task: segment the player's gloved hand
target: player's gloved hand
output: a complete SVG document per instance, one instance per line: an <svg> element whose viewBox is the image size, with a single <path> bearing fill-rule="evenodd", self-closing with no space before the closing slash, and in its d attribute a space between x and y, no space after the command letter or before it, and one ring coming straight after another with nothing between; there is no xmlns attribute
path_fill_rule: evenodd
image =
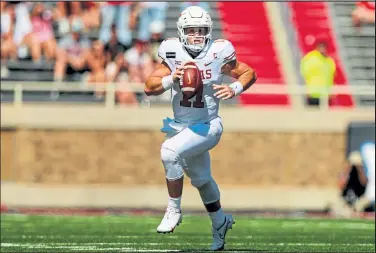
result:
<svg viewBox="0 0 376 253"><path fill-rule="evenodd" d="M222 100L225 100L233 98L235 96L235 92L232 88L227 85L219 85L213 84L213 89L215 90L219 90L213 95L216 96L218 98L222 98Z"/></svg>

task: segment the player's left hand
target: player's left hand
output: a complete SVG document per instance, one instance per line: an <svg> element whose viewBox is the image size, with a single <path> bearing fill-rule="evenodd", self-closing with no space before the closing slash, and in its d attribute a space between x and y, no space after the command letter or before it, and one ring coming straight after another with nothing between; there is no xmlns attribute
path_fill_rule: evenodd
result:
<svg viewBox="0 0 376 253"><path fill-rule="evenodd" d="M219 85L213 84L213 89L215 90L219 90L213 95L216 96L218 98L222 98L224 100L230 99L234 97L235 96L235 92L232 88L227 85Z"/></svg>

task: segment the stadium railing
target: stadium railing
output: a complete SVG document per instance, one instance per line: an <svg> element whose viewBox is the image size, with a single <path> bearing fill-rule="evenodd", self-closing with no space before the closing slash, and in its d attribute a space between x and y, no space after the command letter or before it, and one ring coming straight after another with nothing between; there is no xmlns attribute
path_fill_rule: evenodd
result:
<svg viewBox="0 0 376 253"><path fill-rule="evenodd" d="M127 83L125 88L119 87L115 84L100 84L90 85L74 82L64 82L57 84L53 82L22 82L2 81L1 86L1 103L6 102L18 106L26 104L23 98L26 92L41 92L50 94L50 96L59 96L59 93L70 92L95 94L95 91L106 91L102 101L107 109L116 107L116 92L126 91L127 92L131 91L137 94L143 94L143 85L139 83ZM284 86L269 84L264 84L262 85L255 85L244 93L261 94L287 94L290 96L303 96L309 93L305 86L301 85L292 85ZM328 98L329 96L346 94L375 96L375 90L373 86L357 85L348 85L344 86L338 85L332 87L330 91L322 98L322 102L320 105L320 110L329 110ZM292 109L302 109L306 108L302 99L302 103L294 104ZM374 106L368 107L360 107L346 108L346 110L362 109L375 110ZM12 93L11 97L6 101L4 99L4 94ZM159 101L159 104L168 104L169 99ZM142 101L147 103L148 97L145 97ZM70 101L71 103L75 103L75 101ZM39 101L31 101L35 103Z"/></svg>

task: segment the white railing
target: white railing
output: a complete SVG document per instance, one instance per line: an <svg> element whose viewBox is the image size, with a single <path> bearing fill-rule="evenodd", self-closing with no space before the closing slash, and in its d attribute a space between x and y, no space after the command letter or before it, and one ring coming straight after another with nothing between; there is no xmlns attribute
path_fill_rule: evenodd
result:
<svg viewBox="0 0 376 253"><path fill-rule="evenodd" d="M127 83L126 88L113 84L97 84L89 85L78 82L64 82L60 83L50 82L32 82L24 81L20 82L8 81L1 81L1 91L14 91L14 97L13 104L19 106L23 104L23 91L34 91L55 92L72 91L70 92L81 91L83 92L88 91L106 91L105 100L105 107L111 107L115 106L115 93L118 91L131 91L141 93L143 93L144 84L136 83ZM304 85L284 85L266 84L258 85L256 84L249 89L244 93L259 94L270 94L279 95L302 96L308 94L308 91ZM322 100L320 104L321 109L326 109L329 107L327 98L332 95L342 94L371 96L375 98L375 86L367 85L335 85L330 91ZM299 107L303 106L301 102Z"/></svg>

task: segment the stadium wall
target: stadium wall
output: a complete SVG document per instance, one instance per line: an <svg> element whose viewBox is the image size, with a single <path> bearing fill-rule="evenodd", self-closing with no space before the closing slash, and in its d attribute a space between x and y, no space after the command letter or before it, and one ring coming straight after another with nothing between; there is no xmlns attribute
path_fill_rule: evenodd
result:
<svg viewBox="0 0 376 253"><path fill-rule="evenodd" d="M163 117L170 114L170 108L125 108L114 110L89 107L46 107L42 106L12 107L2 106L1 157L2 201L12 206L87 206L106 207L110 206L163 208L166 200L166 191L164 187L164 172L160 161L159 150L165 136L159 131ZM247 208L322 209L337 196L336 186L338 173L342 168L346 145L345 134L347 122L354 120L374 120L374 114L370 111L291 111L286 110L221 108L225 131L219 145L211 151L213 174L222 188L223 200L229 208ZM184 204L189 208L200 208L201 204L198 194L190 185L184 189L185 195ZM281 199L281 191L285 195ZM142 197L136 199L137 194Z"/></svg>

